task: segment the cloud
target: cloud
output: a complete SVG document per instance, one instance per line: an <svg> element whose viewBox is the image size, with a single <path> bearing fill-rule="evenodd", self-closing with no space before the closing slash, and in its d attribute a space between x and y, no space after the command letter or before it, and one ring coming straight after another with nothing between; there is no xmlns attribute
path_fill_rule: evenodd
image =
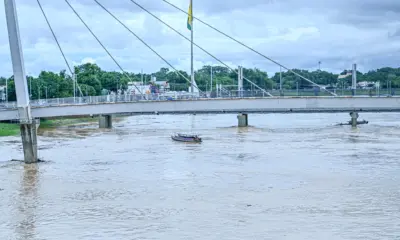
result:
<svg viewBox="0 0 400 240"><path fill-rule="evenodd" d="M373 0L250 0L246 1L238 0L223 1L207 0L194 0L194 15L290 68L305 68L311 70L317 69L319 60L323 70L338 72L350 68L353 62L357 63L361 72L387 66L398 67L397 60L400 56L400 46L399 37L400 21L397 16L400 11L400 1L386 0L377 1ZM146 72L153 72L163 67L172 68L149 49L92 0L70 0L71 4L125 70L138 72L142 69ZM148 14L142 11L129 0L108 1L97 0L103 4L136 34L157 52L175 68L190 72L190 43ZM40 0L70 64L77 64L89 61L95 62L105 70L120 70L117 66L63 0ZM42 70L58 71L66 69L66 65L38 6L35 1L17 0L19 22L26 69L27 73L36 75ZM272 74L280 70L279 66L272 63L197 21L194 21L194 41L230 66L257 67ZM186 15L178 11L162 1L133 0L148 9L189 38L191 33L186 27ZM4 6L0 4L0 75L8 76L12 74L6 24L4 13ZM216 60L195 47L195 69L205 64L218 64ZM168 0L186 11L190 0Z"/></svg>

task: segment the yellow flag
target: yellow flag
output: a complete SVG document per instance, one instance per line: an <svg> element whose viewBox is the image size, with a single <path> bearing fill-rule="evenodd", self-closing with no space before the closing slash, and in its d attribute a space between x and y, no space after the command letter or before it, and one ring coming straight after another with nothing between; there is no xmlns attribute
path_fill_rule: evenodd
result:
<svg viewBox="0 0 400 240"><path fill-rule="evenodd" d="M187 28L190 30L192 30L193 23L192 8L192 0L190 0L190 4L188 13L189 13L187 21Z"/></svg>

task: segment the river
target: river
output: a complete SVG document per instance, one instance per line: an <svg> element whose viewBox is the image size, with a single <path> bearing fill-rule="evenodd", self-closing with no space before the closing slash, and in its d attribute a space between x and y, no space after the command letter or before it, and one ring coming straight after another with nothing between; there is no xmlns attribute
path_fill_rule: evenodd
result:
<svg viewBox="0 0 400 240"><path fill-rule="evenodd" d="M49 131L41 131L39 138L39 156L46 162L31 166L9 160L15 158L22 158L19 137L0 138L0 239L42 240L47 239L161 239L165 240L212 239L240 240L271 239L400 239L400 114L360 114L360 119L370 120L370 124L360 126L355 130L348 126L334 126L335 123L349 121L348 113L335 114L291 114L249 115L250 128L238 129L236 115L131 116L115 123L113 130L101 130L94 126L67 127ZM203 138L203 144L186 144L172 141L169 136L175 132L198 132Z"/></svg>

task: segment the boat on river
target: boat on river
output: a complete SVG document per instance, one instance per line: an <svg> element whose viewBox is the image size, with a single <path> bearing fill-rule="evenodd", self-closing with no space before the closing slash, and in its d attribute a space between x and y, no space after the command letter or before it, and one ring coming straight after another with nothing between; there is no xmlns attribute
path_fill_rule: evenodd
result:
<svg viewBox="0 0 400 240"><path fill-rule="evenodd" d="M179 133L172 136L171 135L172 140L182 142L187 142L198 143L202 142L202 140L198 135L194 134L181 134Z"/></svg>

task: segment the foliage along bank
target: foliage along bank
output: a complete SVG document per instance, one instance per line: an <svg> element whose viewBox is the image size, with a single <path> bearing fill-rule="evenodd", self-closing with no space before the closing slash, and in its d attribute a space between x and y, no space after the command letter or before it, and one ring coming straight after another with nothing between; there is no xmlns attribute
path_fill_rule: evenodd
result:
<svg viewBox="0 0 400 240"><path fill-rule="evenodd" d="M111 91L114 92L118 89L127 89L128 82L133 81L141 81L142 77L141 73L130 73L124 74L120 72L108 72L103 70L95 64L86 63L75 67L75 74L83 95L88 96L100 95L105 92ZM60 98L73 96L73 84L72 77L64 70L58 73L46 71L42 71L37 78L30 76L27 77L28 88L31 94L31 99L45 98L47 93L47 98ZM386 67L365 73L357 72L357 81L380 81L384 89L387 81L391 81L391 87L395 88L400 87L400 68L390 68ZM155 76L159 81L168 81L172 91L187 91L190 85L186 79L167 68L161 68L158 72L147 74L143 74L143 79L145 83L150 82L151 76ZM338 75L324 71L313 71L294 69L292 70L296 72L318 84L335 86L337 84L350 86L351 82L351 76L338 80ZM265 89L274 89L279 88L280 76L279 72L270 78L267 73L258 69L243 68L243 72L245 77ZM237 74L225 67L219 66L212 66L214 91L216 84L231 85L232 89L236 89L237 81ZM282 72L283 84L283 89L296 89L298 82L299 88L306 88L310 86L308 82L290 72ZM197 84L202 91L210 90L211 66L204 66L195 72L195 78ZM8 101L16 101L14 80L12 75L8 80ZM250 89L251 85L244 79L244 89ZM190 79L189 74L181 70L180 73L188 79ZM6 78L0 77L0 86L5 84Z"/></svg>

